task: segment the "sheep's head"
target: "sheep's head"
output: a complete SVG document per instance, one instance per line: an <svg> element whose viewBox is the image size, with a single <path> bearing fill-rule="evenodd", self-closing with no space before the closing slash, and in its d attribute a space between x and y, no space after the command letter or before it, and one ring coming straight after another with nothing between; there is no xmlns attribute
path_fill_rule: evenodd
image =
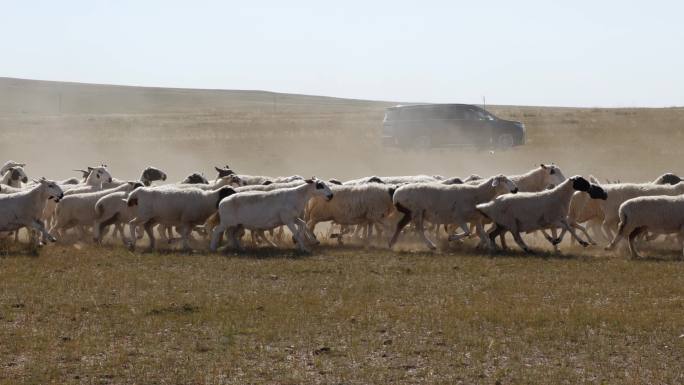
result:
<svg viewBox="0 0 684 385"><path fill-rule="evenodd" d="M208 181L202 174L198 173L193 173L189 175L180 183L195 184L208 184Z"/></svg>
<svg viewBox="0 0 684 385"><path fill-rule="evenodd" d="M51 180L48 180L43 177L39 180L33 180L37 183L40 183L43 188L45 188L48 200L53 200L58 203L64 196L63 191L59 185L55 182Z"/></svg>
<svg viewBox="0 0 684 385"><path fill-rule="evenodd" d="M682 179L676 175L672 173L665 173L656 179L653 183L656 184L666 184L673 185L677 184L682 181Z"/></svg>
<svg viewBox="0 0 684 385"><path fill-rule="evenodd" d="M11 172L11 177L10 175L11 180L17 181L21 181L22 183L26 183L28 182L28 178L26 174L21 166L16 166L8 169L8 172Z"/></svg>
<svg viewBox="0 0 684 385"><path fill-rule="evenodd" d="M305 181L308 185L312 185L314 188L314 194L316 195L325 197L325 199L329 201L333 198L333 193L329 186L325 182L314 177L310 179L306 179Z"/></svg>
<svg viewBox="0 0 684 385"><path fill-rule="evenodd" d="M540 166L543 171L544 178L543 185L551 185L549 184L558 185L566 179L562 173L559 167L552 163L547 165L542 163Z"/></svg>
<svg viewBox="0 0 684 385"><path fill-rule="evenodd" d="M215 170L219 173L218 174L217 178L221 178L229 175L234 174L234 171L230 169L230 168L227 164L226 166L222 168L215 166Z"/></svg>
<svg viewBox="0 0 684 385"><path fill-rule="evenodd" d="M463 182L466 183L468 182L481 180L484 178L481 176L476 174L472 174L466 178Z"/></svg>
<svg viewBox="0 0 684 385"><path fill-rule="evenodd" d="M88 179L94 178L95 181L105 183L112 183L112 178L105 165L98 167L88 167L89 172Z"/></svg>
<svg viewBox="0 0 684 385"><path fill-rule="evenodd" d="M580 176L574 176L570 179L573 185L573 189L578 191L582 191L588 193L592 199L600 199L604 200L607 199L607 194L600 186L591 183L584 178Z"/></svg>
<svg viewBox="0 0 684 385"><path fill-rule="evenodd" d="M442 181L441 183L444 184L449 185L458 184L462 184L464 183L462 179L458 177L453 177Z"/></svg>
<svg viewBox="0 0 684 385"><path fill-rule="evenodd" d="M245 186L246 182L238 176L234 174L231 174L220 178L221 180L225 180L225 184L223 185L236 186L234 187Z"/></svg>
<svg viewBox="0 0 684 385"><path fill-rule="evenodd" d="M500 174L492 178L491 186L495 189L497 195L509 193L517 193L518 191L516 184L504 175Z"/></svg>
<svg viewBox="0 0 684 385"><path fill-rule="evenodd" d="M167 175L159 169L150 166L144 169L141 176L141 180L145 185L149 186L152 182L162 180L160 181L164 181L167 179Z"/></svg>

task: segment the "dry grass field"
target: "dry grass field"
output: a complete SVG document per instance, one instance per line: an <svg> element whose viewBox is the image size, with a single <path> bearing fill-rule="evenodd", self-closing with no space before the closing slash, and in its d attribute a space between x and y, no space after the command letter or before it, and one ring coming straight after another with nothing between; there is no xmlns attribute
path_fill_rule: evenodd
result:
<svg viewBox="0 0 684 385"><path fill-rule="evenodd" d="M400 250L324 245L308 256L287 250L259 249L240 254L130 253L116 244L97 249L90 244L48 245L36 257L7 242L0 247L0 383L16 384L482 384L684 384L684 266L675 250L660 245L646 251L644 260L634 261L595 248L581 249L564 244L560 255L537 243L538 255L526 256L516 252L482 256L468 243L430 254L418 245L404 244ZM241 173L276 175L302 174L343 179L367 175L419 173L457 175L524 172L540 162L557 162L567 175L592 173L602 179L649 180L666 171L682 173L681 141L684 124L684 109L612 109L494 106L488 108L499 117L521 120L527 125L529 144L509 151L480 152L470 149L444 149L422 152L383 149L378 143L384 107L395 104L256 92L143 89L0 79L0 159L26 160L29 176L72 177L71 169L105 161L116 178L135 178L146 165L161 167L175 181L196 170L213 177L212 166L228 164Z"/></svg>

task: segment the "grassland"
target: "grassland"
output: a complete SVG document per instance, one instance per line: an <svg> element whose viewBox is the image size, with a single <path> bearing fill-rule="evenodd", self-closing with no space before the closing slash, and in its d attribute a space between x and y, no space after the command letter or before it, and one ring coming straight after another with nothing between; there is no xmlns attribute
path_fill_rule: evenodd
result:
<svg viewBox="0 0 684 385"><path fill-rule="evenodd" d="M243 255L132 254L120 249L53 247L40 258L12 255L0 258L0 383L159 383L235 384L256 383L299 384L307 383L580 384L676 384L684 382L684 264L667 259L634 261L604 256L560 256L526 257L518 254L490 257L457 250L441 254L326 247L310 256L275 250L257 251Z"/></svg>
<svg viewBox="0 0 684 385"><path fill-rule="evenodd" d="M651 257L636 262L595 249L576 249L564 244L562 253L479 255L471 246L458 246L441 253L324 246L307 256L284 250L260 249L237 255L180 254L173 252L131 254L120 247L48 245L37 258L14 246L0 247L0 384L428 384L684 384L684 264L676 259L677 253L660 246L645 253ZM523 172L542 162L556 161L567 175L592 173L604 179L649 180L666 171L681 172L680 141L684 127L684 109L615 109L491 106L496 115L523 121L527 125L529 145L509 151L479 152L468 149L449 149L420 152L383 149L378 145L383 109L392 103L359 101L246 91L167 90L36 82L0 78L0 158L26 161L29 176L68 177L71 169L105 161L116 178L135 178L148 163L163 168L174 181L197 169L210 175L213 166L227 163L242 173L281 175L298 174L345 178L367 175L423 173L457 175Z"/></svg>

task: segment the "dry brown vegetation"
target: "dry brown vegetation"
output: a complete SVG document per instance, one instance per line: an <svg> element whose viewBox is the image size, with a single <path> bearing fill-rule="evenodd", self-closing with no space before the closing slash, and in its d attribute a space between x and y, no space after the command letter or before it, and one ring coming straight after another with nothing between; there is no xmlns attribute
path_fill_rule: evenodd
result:
<svg viewBox="0 0 684 385"><path fill-rule="evenodd" d="M196 383L200 384L299 383L591 384L684 384L684 264L675 259L676 253L660 247L649 252L646 260L632 261L596 250L565 248L563 254L479 256L469 244L440 253L324 246L311 255L266 249L231 256L175 253L132 254L119 247L96 248L80 244L76 247L49 245L35 258L12 246L0 255L0 383ZM0 78L0 159L23 160L30 176L68 177L71 169L104 161L116 177L133 178L149 163L165 169L173 180L197 169L209 173L213 164L229 164L243 173L285 175L294 173L342 179L372 174L422 173L452 175L523 172L542 161L559 163L566 175L593 173L603 179L649 180L666 171L680 172L679 141L684 124L684 109L585 109L497 106L489 109L499 116L524 121L528 129L529 145L514 150L494 153L452 149L418 152L382 149L378 144L384 103L264 93L144 89L28 82Z"/></svg>

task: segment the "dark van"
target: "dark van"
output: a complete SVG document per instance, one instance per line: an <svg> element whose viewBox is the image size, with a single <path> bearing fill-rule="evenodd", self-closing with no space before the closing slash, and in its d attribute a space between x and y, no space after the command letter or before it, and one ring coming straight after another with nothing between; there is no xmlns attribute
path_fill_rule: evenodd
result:
<svg viewBox="0 0 684 385"><path fill-rule="evenodd" d="M405 148L424 148L458 146L473 146L481 148L507 148L525 144L525 126L520 122L504 120L496 117L482 108L473 105L459 104L422 104L420 105L401 105L387 108L383 123L383 144L387 146L397 146Z"/></svg>

